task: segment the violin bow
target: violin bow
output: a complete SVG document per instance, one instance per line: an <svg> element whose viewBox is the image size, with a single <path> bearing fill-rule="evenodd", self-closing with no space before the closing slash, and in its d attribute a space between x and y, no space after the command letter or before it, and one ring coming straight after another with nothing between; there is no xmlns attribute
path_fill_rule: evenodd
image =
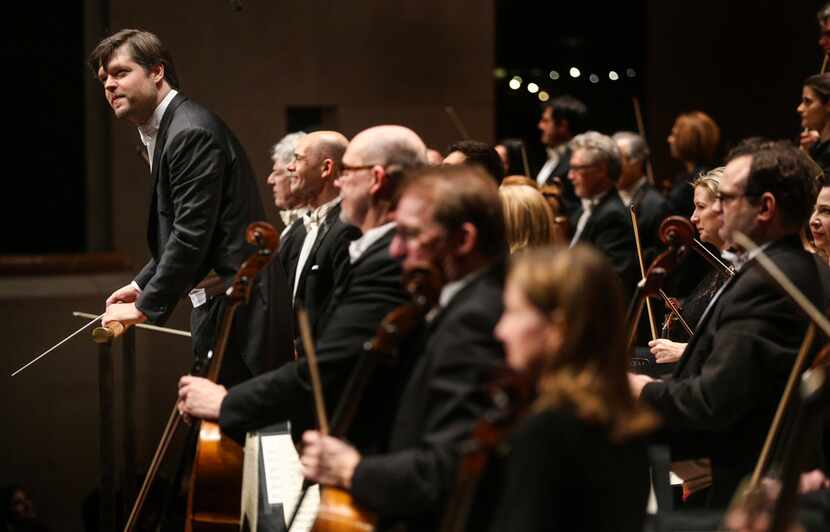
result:
<svg viewBox="0 0 830 532"><path fill-rule="evenodd" d="M647 144L647 140L641 109L639 98L636 96L632 96L632 100L639 134ZM656 183L655 182L653 168L650 157L646 157L645 164L648 181L652 184Z"/></svg>
<svg viewBox="0 0 830 532"><path fill-rule="evenodd" d="M633 202L629 207L629 209L635 240L635 245L642 279L646 279L646 272L642 250L638 226L638 220L636 212L636 206ZM658 336L652 307L650 298L646 298L645 302L648 316L652 340L656 340Z"/></svg>
<svg viewBox="0 0 830 532"><path fill-rule="evenodd" d="M449 117L455 128L462 138L462 140L466 140L471 138L468 131L465 126L463 122L458 115L455 110L453 106L448 105L444 107L445 111Z"/></svg>
<svg viewBox="0 0 830 532"><path fill-rule="evenodd" d="M300 304L298 311L298 322L301 336L311 376L315 407L320 431L324 435L329 435L329 425L323 396L322 387L316 355L307 312Z"/></svg>

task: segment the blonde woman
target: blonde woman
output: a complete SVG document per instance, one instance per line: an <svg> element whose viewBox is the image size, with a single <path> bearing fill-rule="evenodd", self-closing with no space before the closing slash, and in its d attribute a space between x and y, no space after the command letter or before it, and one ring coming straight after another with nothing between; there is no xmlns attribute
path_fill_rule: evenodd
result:
<svg viewBox="0 0 830 532"><path fill-rule="evenodd" d="M511 255L526 248L550 244L558 241L554 213L542 194L536 189L528 185L520 184L509 184L500 186L499 193L503 208L508 243Z"/></svg>
<svg viewBox="0 0 830 532"><path fill-rule="evenodd" d="M724 249L724 243L718 232L722 224L722 220L713 208L717 196L720 180L723 174L723 166L710 171L702 174L692 182L694 210L690 219L697 230L699 240L712 247L717 255ZM711 269L703 278L697 286L684 301L682 314L685 320L694 328L713 295L727 279L726 274L719 270ZM657 364L675 363L679 360L686 346L685 342L673 341L687 338L684 332L680 332L679 325L670 331L669 337L650 341L649 346Z"/></svg>

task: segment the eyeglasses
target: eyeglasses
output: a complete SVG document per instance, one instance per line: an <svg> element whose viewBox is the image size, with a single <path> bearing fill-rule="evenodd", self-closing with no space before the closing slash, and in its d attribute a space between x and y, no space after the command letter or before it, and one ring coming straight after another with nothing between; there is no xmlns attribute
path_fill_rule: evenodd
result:
<svg viewBox="0 0 830 532"><path fill-rule="evenodd" d="M751 198L755 198L760 197L761 194L755 193L738 193L734 194L724 193L719 191L715 196L718 201L720 201L723 206L742 197Z"/></svg>
<svg viewBox="0 0 830 532"><path fill-rule="evenodd" d="M579 172L580 171L585 171L590 169L599 166L600 163L596 162L592 163L580 165L570 165L570 170Z"/></svg>
<svg viewBox="0 0 830 532"><path fill-rule="evenodd" d="M353 166L348 165L344 164L341 164L341 175L348 174L360 171L370 169L376 166L385 166L380 164L372 164Z"/></svg>

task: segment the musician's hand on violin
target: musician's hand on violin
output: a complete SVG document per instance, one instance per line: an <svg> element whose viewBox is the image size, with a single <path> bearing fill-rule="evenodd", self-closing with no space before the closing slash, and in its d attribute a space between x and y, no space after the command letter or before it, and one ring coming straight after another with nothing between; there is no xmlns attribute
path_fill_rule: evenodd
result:
<svg viewBox="0 0 830 532"><path fill-rule="evenodd" d="M226 388L205 378L186 375L179 380L179 410L181 414L210 421L214 421L218 419L222 402L228 392Z"/></svg>
<svg viewBox="0 0 830 532"><path fill-rule="evenodd" d="M801 132L799 141L801 148L805 151L809 151L815 143L816 144L820 139L820 133L816 130L807 130Z"/></svg>
<svg viewBox="0 0 830 532"><path fill-rule="evenodd" d="M302 454L300 459L305 477L317 483L349 489L355 469L361 458L357 450L341 440L329 436L325 436L316 431L306 431L303 436L303 447Z"/></svg>
<svg viewBox="0 0 830 532"><path fill-rule="evenodd" d="M141 292L131 283L120 288L112 293L106 300L106 308L115 303L131 303L135 302Z"/></svg>
<svg viewBox="0 0 830 532"><path fill-rule="evenodd" d="M102 326L106 327L109 322L119 322L126 327L146 321L148 317L136 307L135 303L114 303L107 306L106 312L102 319Z"/></svg>
<svg viewBox="0 0 830 532"><path fill-rule="evenodd" d="M651 353L654 355L656 363L661 364L677 362L681 357L686 347L687 343L680 343L665 339L657 339L648 342Z"/></svg>
<svg viewBox="0 0 830 532"><path fill-rule="evenodd" d="M647 384L655 380L646 375L628 373L629 382L632 394L635 398L639 398L644 387Z"/></svg>

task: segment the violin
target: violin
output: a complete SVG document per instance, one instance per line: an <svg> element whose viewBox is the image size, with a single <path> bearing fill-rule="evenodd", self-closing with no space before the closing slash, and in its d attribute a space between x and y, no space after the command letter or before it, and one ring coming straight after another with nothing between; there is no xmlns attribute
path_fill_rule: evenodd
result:
<svg viewBox="0 0 830 532"><path fill-rule="evenodd" d="M382 363L395 364L400 342L416 329L428 311L437 303L443 283L443 278L435 268L424 266L405 273L402 279L403 286L411 297L411 301L395 308L386 315L379 325L374 336L363 345L364 353L354 368L334 416L330 435L342 438L350 428L364 393L377 366ZM355 503L348 491L330 486L322 486L318 513L311 532L370 532L375 530L378 516ZM302 493L288 522L288 530L290 530L309 486L304 484ZM326 425L325 420L321 420L321 428Z"/></svg>
<svg viewBox="0 0 830 532"><path fill-rule="evenodd" d="M677 266L685 257L693 239L694 229L689 220L679 216L671 216L662 221L659 231L661 241L667 246L666 250L655 258L643 279L638 285L633 299L629 308L627 320L629 324L629 353L633 348L646 297L658 296L668 299L662 291L662 284L667 274Z"/></svg>

